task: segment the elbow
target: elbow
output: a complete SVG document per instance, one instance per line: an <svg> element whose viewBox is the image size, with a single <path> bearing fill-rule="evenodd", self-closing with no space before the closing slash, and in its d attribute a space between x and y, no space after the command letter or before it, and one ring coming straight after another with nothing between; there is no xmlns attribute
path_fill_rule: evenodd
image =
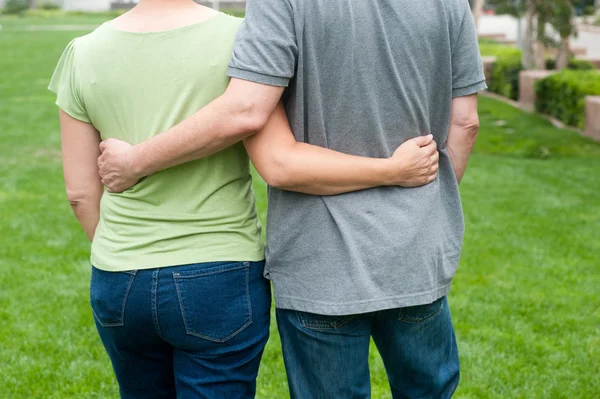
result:
<svg viewBox="0 0 600 399"><path fill-rule="evenodd" d="M477 138L479 133L480 126L480 122L477 114L467 116L462 119L455 124L458 128L465 133L463 133L470 142L474 142Z"/></svg>
<svg viewBox="0 0 600 399"><path fill-rule="evenodd" d="M253 108L246 111L246 113L242 116L241 121L241 128L245 133L252 134L261 131L266 125L269 119L270 115L259 109Z"/></svg>
<svg viewBox="0 0 600 399"><path fill-rule="evenodd" d="M479 118L477 117L475 117L469 125L468 129L471 134L472 134L473 138L477 138L478 134L479 134L480 126Z"/></svg>
<svg viewBox="0 0 600 399"><path fill-rule="evenodd" d="M263 177L268 186L284 190L285 189L289 189L292 185L287 177L284 173L273 171L275 172L266 173L264 177Z"/></svg>
<svg viewBox="0 0 600 399"><path fill-rule="evenodd" d="M463 122L464 124L465 130L467 130L471 135L475 137L478 135L480 127L480 122L477 114L469 118Z"/></svg>
<svg viewBox="0 0 600 399"><path fill-rule="evenodd" d="M293 174L290 170L289 164L286 161L283 156L274 155L267 164L259 172L267 184L271 187L281 189L291 189L294 185Z"/></svg>
<svg viewBox="0 0 600 399"><path fill-rule="evenodd" d="M232 114L236 116L236 121L238 126L238 130L246 137L252 134L260 131L265 127L271 116L273 110L268 108L268 107L264 102L260 102L253 98L236 98L232 103Z"/></svg>
<svg viewBox="0 0 600 399"><path fill-rule="evenodd" d="M98 201L102 194L102 191L98 192L92 189L88 190L75 189L67 187L66 191L67 199L70 205L74 209L79 209L83 206L90 204L95 201Z"/></svg>

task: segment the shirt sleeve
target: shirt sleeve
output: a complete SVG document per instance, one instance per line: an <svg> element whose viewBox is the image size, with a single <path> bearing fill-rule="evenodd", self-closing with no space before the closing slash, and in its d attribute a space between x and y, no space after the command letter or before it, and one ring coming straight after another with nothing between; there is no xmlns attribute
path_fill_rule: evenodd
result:
<svg viewBox="0 0 600 399"><path fill-rule="evenodd" d="M49 84L48 89L57 95L56 103L62 110L74 118L87 123L91 123L81 98L79 87L76 74L75 52L76 38L68 44L61 57Z"/></svg>
<svg viewBox="0 0 600 399"><path fill-rule="evenodd" d="M289 0L248 0L247 5L246 18L237 34L232 57L228 70L229 77L275 86L287 87L295 74L298 54L298 50L294 19L294 12Z"/></svg>
<svg viewBox="0 0 600 399"><path fill-rule="evenodd" d="M452 58L452 77L453 97L465 96L474 94L487 88L483 69L483 65L479 49L478 40L473 17L468 6L468 1L463 1L465 10L460 26L460 30L456 41L453 45Z"/></svg>

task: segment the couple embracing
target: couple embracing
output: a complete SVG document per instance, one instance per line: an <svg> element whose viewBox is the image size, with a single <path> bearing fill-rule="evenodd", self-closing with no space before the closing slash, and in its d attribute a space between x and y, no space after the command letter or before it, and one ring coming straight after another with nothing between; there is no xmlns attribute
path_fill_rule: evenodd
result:
<svg viewBox="0 0 600 399"><path fill-rule="evenodd" d="M91 304L97 329L113 365L122 398L253 398L262 353L269 335L272 281L284 359L292 398L370 398L368 355L371 336L382 356L394 398L451 398L459 379L458 352L447 299L460 256L464 227L458 187L478 132L477 93L486 87L473 22L467 0L249 0L244 21L184 0L141 0L134 9L68 44L50 84L60 108L64 171L69 203L92 243ZM269 185L266 257L251 184L249 158Z"/></svg>

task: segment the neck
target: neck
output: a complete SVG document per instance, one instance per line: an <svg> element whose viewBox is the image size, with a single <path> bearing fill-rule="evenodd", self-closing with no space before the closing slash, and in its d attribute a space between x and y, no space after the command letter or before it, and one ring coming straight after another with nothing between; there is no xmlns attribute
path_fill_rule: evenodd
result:
<svg viewBox="0 0 600 399"><path fill-rule="evenodd" d="M198 5L192 0L140 0L136 8L146 10L154 9L177 8L186 7Z"/></svg>
<svg viewBox="0 0 600 399"><path fill-rule="evenodd" d="M133 9L112 21L111 24L121 30L135 32L149 32L170 30L197 23L219 14L211 9L200 5L191 0L140 0L138 4Z"/></svg>

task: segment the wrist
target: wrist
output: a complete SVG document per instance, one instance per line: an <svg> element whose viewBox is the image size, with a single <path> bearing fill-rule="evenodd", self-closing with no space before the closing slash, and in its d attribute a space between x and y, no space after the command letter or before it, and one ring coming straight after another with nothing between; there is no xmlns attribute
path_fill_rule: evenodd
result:
<svg viewBox="0 0 600 399"><path fill-rule="evenodd" d="M138 180L152 173L152 172L148 170L148 166L145 161L146 159L143 155L143 144L139 144L132 147L129 156L129 167L130 171Z"/></svg>
<svg viewBox="0 0 600 399"><path fill-rule="evenodd" d="M398 172L401 167L398 161L392 158L382 159L380 166L383 169L379 175L382 179L379 183L383 186L394 186L398 185L399 181L399 174Z"/></svg>

